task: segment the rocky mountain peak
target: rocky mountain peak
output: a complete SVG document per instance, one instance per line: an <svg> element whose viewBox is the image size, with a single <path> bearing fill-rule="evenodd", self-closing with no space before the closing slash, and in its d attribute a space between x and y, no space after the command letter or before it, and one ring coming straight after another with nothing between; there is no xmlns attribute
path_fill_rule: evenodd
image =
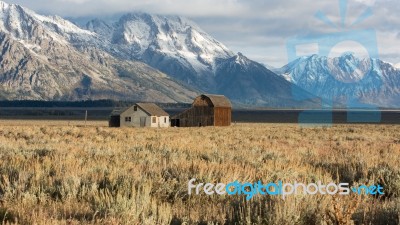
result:
<svg viewBox="0 0 400 225"><path fill-rule="evenodd" d="M245 66L250 64L251 63L249 59L240 52L238 52L236 56L234 56L235 63Z"/></svg>
<svg viewBox="0 0 400 225"><path fill-rule="evenodd" d="M335 58L330 58L323 56L301 57L276 71L287 80L299 86L309 92L317 96L330 100L334 100L343 105L350 100L355 100L361 103L370 104L385 107L392 107L400 105L399 96L400 98L400 72L393 66L378 59L366 58L358 58L354 53L347 53Z"/></svg>

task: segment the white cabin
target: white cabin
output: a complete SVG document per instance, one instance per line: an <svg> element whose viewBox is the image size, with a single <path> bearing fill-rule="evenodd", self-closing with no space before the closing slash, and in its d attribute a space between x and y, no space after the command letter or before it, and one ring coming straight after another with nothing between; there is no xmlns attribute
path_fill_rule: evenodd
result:
<svg viewBox="0 0 400 225"><path fill-rule="evenodd" d="M162 109L154 103L138 103L128 108L118 109L113 110L110 117L109 124L110 127L170 127L170 119L169 114Z"/></svg>

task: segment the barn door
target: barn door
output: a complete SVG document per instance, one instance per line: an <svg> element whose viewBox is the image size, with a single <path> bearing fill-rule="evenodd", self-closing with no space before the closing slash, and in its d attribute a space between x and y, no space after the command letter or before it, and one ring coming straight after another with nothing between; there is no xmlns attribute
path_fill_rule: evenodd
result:
<svg viewBox="0 0 400 225"><path fill-rule="evenodd" d="M146 125L146 117L140 117L140 127L145 127Z"/></svg>

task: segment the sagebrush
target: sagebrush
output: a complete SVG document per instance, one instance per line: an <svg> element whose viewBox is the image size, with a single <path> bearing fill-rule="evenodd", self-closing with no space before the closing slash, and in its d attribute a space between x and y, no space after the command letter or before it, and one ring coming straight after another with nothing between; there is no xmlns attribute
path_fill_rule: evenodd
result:
<svg viewBox="0 0 400 225"><path fill-rule="evenodd" d="M230 127L174 128L155 129L145 128L108 128L106 122L93 122L89 123L46 121L0 121L0 220L5 224L215 224L398 224L400 215L400 125L337 125L330 127L319 127L303 128L295 124L236 124ZM380 184L385 186L385 196L290 196L283 200L279 197L258 196L247 202L243 196L225 196L187 195L187 181L196 177L199 181L212 183L237 181L250 182L261 180L265 182L281 180L289 182L312 182L319 180L326 182L349 182L353 184Z"/></svg>

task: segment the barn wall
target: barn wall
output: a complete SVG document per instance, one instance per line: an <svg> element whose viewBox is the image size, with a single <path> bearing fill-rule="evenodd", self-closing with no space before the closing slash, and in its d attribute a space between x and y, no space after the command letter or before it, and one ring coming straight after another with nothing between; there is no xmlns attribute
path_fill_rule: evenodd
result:
<svg viewBox="0 0 400 225"><path fill-rule="evenodd" d="M230 126L231 124L231 117L232 111L231 113L231 108L223 108L218 107L214 108L214 126Z"/></svg>
<svg viewBox="0 0 400 225"><path fill-rule="evenodd" d="M207 126L213 126L214 124L214 111L212 107L199 106L195 106L178 115L173 118L178 119L179 119L180 127L188 127Z"/></svg>
<svg viewBox="0 0 400 225"><path fill-rule="evenodd" d="M187 110L176 116L172 117L173 126L187 127L206 126L231 126L232 114L231 103L225 97L221 96L212 96L212 98L206 95L201 95L196 98L193 103L191 108Z"/></svg>

